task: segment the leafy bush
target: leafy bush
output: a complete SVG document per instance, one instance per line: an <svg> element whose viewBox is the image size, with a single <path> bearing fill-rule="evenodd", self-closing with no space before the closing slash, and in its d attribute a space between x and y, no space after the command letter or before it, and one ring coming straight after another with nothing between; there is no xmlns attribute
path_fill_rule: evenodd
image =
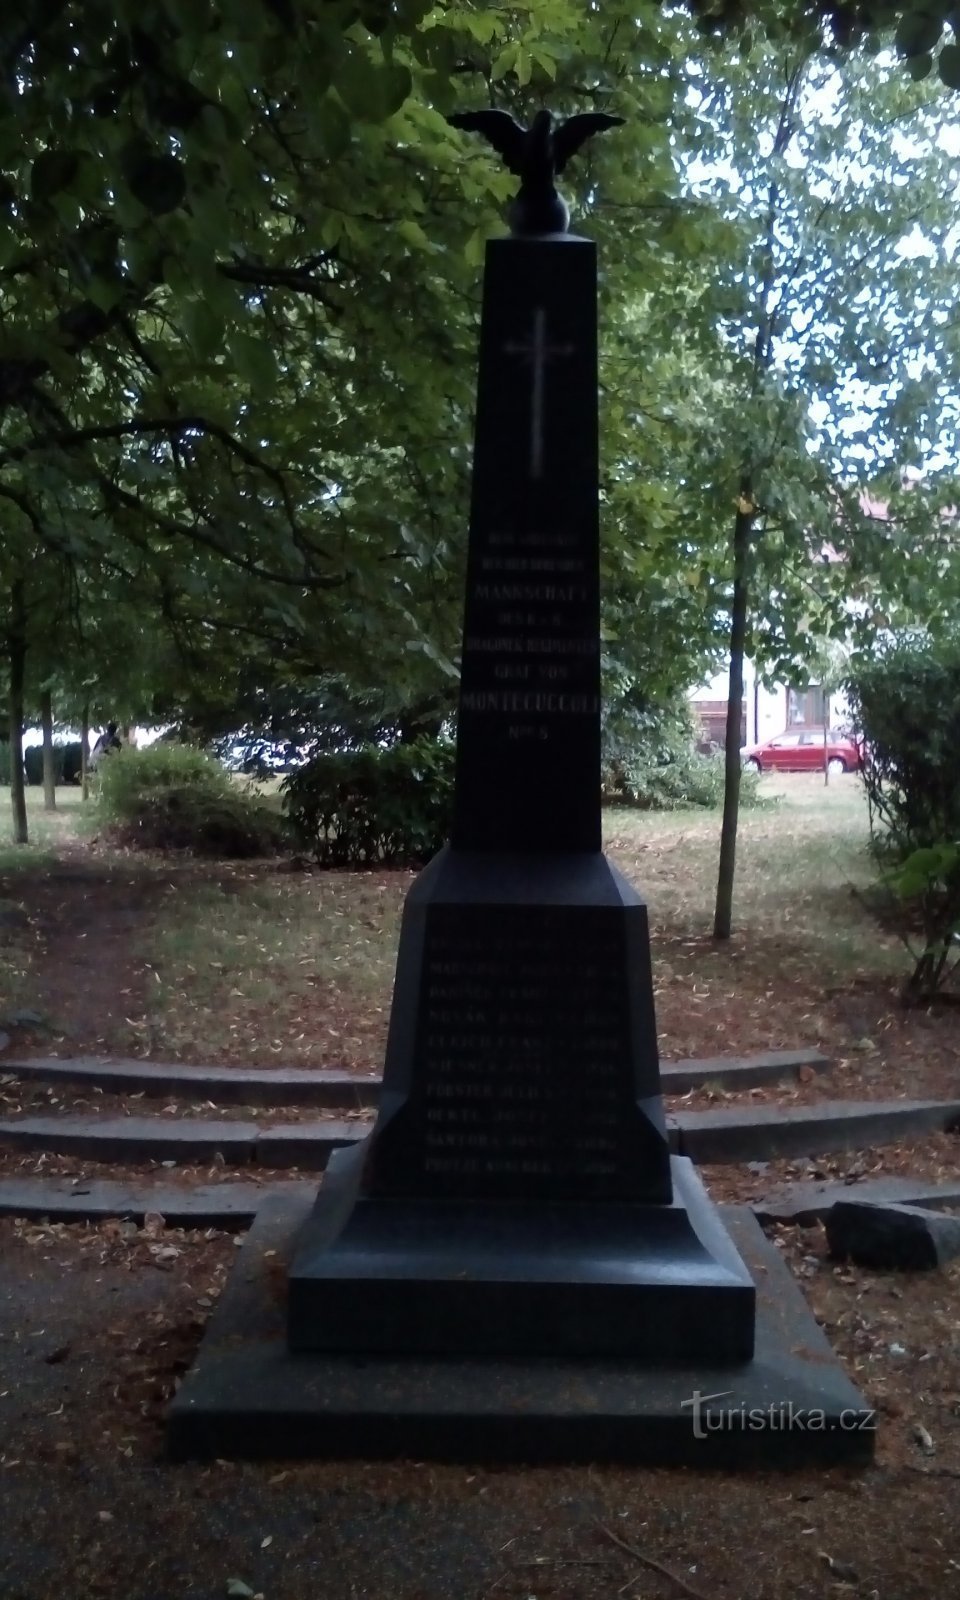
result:
<svg viewBox="0 0 960 1600"><path fill-rule="evenodd" d="M909 854L900 866L886 874L886 883L905 907L917 912L924 941L905 989L905 1000L915 1003L936 996L960 966L957 944L960 939L960 846L960 842L920 848Z"/></svg>
<svg viewBox="0 0 960 1600"><path fill-rule="evenodd" d="M695 750L695 731L687 705L682 704L665 711L632 716L627 725L605 726L602 774L602 801L647 810L672 810L687 806L719 809L723 804L724 780L723 753L704 755ZM740 804L745 808L759 803L759 775L751 771L742 772Z"/></svg>
<svg viewBox="0 0 960 1600"><path fill-rule="evenodd" d="M79 783L81 770L81 741L53 744L55 784L59 785ZM43 757L42 746L35 745L27 748L24 753L24 762L26 782L31 785L41 785L43 781Z"/></svg>
<svg viewBox="0 0 960 1600"><path fill-rule="evenodd" d="M97 771L97 802L102 822L117 841L143 849L188 849L205 856L248 857L271 853L284 843L283 820L248 788L240 785L210 756L193 747L159 743L142 750L125 748L104 761Z"/></svg>
<svg viewBox="0 0 960 1600"><path fill-rule="evenodd" d="M339 754L321 754L283 780L284 807L299 845L325 867L345 867L421 865L442 846L451 828L454 779L454 746L450 742L425 739L384 747L374 746Z"/></svg>
<svg viewBox="0 0 960 1600"><path fill-rule="evenodd" d="M1 739L0 744L0 786L9 787L11 779L12 762L11 757L11 747L8 739Z"/></svg>
<svg viewBox="0 0 960 1600"><path fill-rule="evenodd" d="M898 853L960 837L960 634L941 640L906 635L879 656L858 665L847 686L851 705L866 737L864 779L875 833L888 835L890 844Z"/></svg>
<svg viewBox="0 0 960 1600"><path fill-rule="evenodd" d="M914 635L901 637L874 659L858 663L848 683L848 698L866 738L863 778L867 793L874 853L885 869L883 881L900 908L897 929L914 958L914 969L905 986L904 998L912 1002L935 998L958 970L956 937L960 928L960 634L940 639Z"/></svg>

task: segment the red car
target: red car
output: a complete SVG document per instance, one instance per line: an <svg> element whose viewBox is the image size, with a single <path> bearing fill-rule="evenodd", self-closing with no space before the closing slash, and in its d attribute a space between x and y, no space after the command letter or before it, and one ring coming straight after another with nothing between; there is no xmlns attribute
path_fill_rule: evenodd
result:
<svg viewBox="0 0 960 1600"><path fill-rule="evenodd" d="M744 747L741 752L744 766L759 772L776 771L823 771L825 758L824 729L809 727L786 731L765 742ZM853 736L838 730L829 730L826 741L826 760L831 774L859 770L862 764L861 746Z"/></svg>

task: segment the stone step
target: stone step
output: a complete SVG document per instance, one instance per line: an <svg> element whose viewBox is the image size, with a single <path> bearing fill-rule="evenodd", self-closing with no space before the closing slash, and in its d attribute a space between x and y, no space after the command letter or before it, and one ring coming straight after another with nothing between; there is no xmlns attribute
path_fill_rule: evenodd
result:
<svg viewBox="0 0 960 1600"><path fill-rule="evenodd" d="M350 1122L331 1119L261 1128L253 1123L153 1117L73 1117L54 1114L0 1122L0 1146L109 1162L175 1161L179 1165L205 1164L222 1158L226 1165L243 1165L255 1162L274 1168L300 1166L308 1170L323 1170L333 1149L354 1143L370 1129L368 1120Z"/></svg>
<svg viewBox="0 0 960 1600"><path fill-rule="evenodd" d="M309 1171L323 1170L333 1149L358 1142L371 1128L370 1118L342 1121L331 1118L263 1127L250 1122L150 1117L72 1117L54 1114L0 1122L0 1143L20 1150L37 1150L110 1162L173 1160L184 1166L219 1160L230 1166L255 1162L274 1169L299 1167ZM960 1101L897 1101L889 1102L829 1102L783 1109L768 1105L679 1112L667 1119L671 1149L700 1163L730 1163L814 1155L839 1150L855 1150L917 1134L952 1130L960 1126Z"/></svg>
<svg viewBox="0 0 960 1600"><path fill-rule="evenodd" d="M350 1073L337 1069L306 1069L283 1067L268 1069L167 1064L134 1059L112 1060L93 1058L41 1058L24 1060L5 1059L0 1062L0 1075L48 1085L71 1086L121 1095L142 1094L149 1098L177 1097L197 1101L208 1100L220 1105L310 1106L319 1108L356 1109L377 1104L381 1083L379 1076Z"/></svg>
<svg viewBox="0 0 960 1600"><path fill-rule="evenodd" d="M241 1230L249 1227L266 1194L296 1194L314 1187L309 1180L275 1180L261 1184L235 1179L207 1185L188 1186L174 1183L140 1186L129 1180L50 1178L0 1178L0 1216L55 1222L98 1222L111 1218L130 1219L141 1225L146 1215L160 1213L169 1227ZM810 1227L822 1222L835 1203L854 1200L879 1204L894 1203L916 1205L932 1210L960 1209L960 1183L935 1185L900 1177L881 1178L849 1184L825 1181L784 1187L750 1203L760 1223Z"/></svg>
<svg viewBox="0 0 960 1600"><path fill-rule="evenodd" d="M815 1155L838 1150L855 1150L930 1132L954 1131L960 1124L960 1101L896 1101L864 1102L830 1101L784 1108L768 1105L676 1112L674 1120L678 1129L679 1152L699 1163L731 1163Z"/></svg>
<svg viewBox="0 0 960 1600"><path fill-rule="evenodd" d="M381 1086L380 1075L354 1073L332 1068L311 1069L287 1067L265 1068L197 1066L132 1059L81 1058L2 1059L0 1075L51 1085L71 1086L117 1094L142 1094L149 1098L181 1098L212 1101L216 1105L293 1105L335 1109L357 1109L378 1104ZM664 1095L683 1095L707 1084L731 1091L779 1081L808 1066L821 1073L830 1069L830 1059L813 1049L764 1052L737 1058L723 1057L663 1063L661 1074Z"/></svg>
<svg viewBox="0 0 960 1600"><path fill-rule="evenodd" d="M740 1057L722 1057L695 1059L683 1062L664 1062L661 1069L661 1082L664 1095L683 1095L712 1084L729 1092L782 1081L795 1076L803 1067L809 1067L819 1074L828 1072L833 1064L830 1058L814 1049L761 1052Z"/></svg>
<svg viewBox="0 0 960 1600"><path fill-rule="evenodd" d="M100 1222L110 1218L131 1220L141 1225L148 1214L160 1214L168 1227L238 1231L249 1227L266 1195L311 1193L315 1185L303 1181L291 1180L262 1184L234 1181L194 1186L167 1184L140 1187L128 1180L0 1179L0 1216L55 1222Z"/></svg>
<svg viewBox="0 0 960 1600"><path fill-rule="evenodd" d="M761 1223L774 1223L809 1227L821 1222L836 1203L858 1201L880 1204L902 1204L920 1206L932 1210L960 1208L960 1184L931 1184L905 1177L893 1176L847 1183L835 1181L811 1182L782 1187L751 1203L751 1208Z"/></svg>

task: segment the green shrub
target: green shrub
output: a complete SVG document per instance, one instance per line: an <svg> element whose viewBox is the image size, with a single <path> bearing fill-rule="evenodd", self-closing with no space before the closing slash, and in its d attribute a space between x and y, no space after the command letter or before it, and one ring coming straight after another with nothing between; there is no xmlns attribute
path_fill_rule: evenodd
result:
<svg viewBox="0 0 960 1600"><path fill-rule="evenodd" d="M628 720L621 718L615 727L609 722L603 731L602 802L647 810L672 810L688 806L720 809L723 803L724 781L724 761L722 753L705 755L696 751L694 729L688 707L682 703L663 712L634 713ZM759 802L759 775L751 771L742 772L740 805L747 808Z"/></svg>
<svg viewBox="0 0 960 1600"><path fill-rule="evenodd" d="M882 881L900 909L896 928L915 961L903 995L909 1003L935 998L958 971L957 935L960 930L960 634L937 639L922 635L903 636L871 660L858 663L847 686L851 707L866 739L863 774L868 799L873 850L884 872Z"/></svg>
<svg viewBox="0 0 960 1600"><path fill-rule="evenodd" d="M65 743L54 743L53 748L55 784L59 785L80 783L81 745L80 740ZM42 746L34 745L27 748L24 753L25 778L28 785L40 786L43 781L43 757Z"/></svg>
<svg viewBox="0 0 960 1600"><path fill-rule="evenodd" d="M916 912L923 938L923 946L915 955L915 966L905 986L904 997L908 1003L918 1003L936 996L960 967L957 944L960 939L960 841L919 848L908 855L901 865L885 874L886 885L895 894L907 913Z"/></svg>
<svg viewBox="0 0 960 1600"><path fill-rule="evenodd" d="M11 747L8 739L1 739L0 744L0 786L9 787L11 780L12 763L11 758Z"/></svg>
<svg viewBox="0 0 960 1600"><path fill-rule="evenodd" d="M236 782L215 760L197 748L159 742L143 750L127 748L113 754L100 765L96 775L97 803L102 823L116 841L144 849L188 849L202 855L235 858L269 854L282 846L285 832L281 818L261 801L251 789Z"/></svg>
<svg viewBox="0 0 960 1600"><path fill-rule="evenodd" d="M451 825L454 778L454 744L423 739L385 747L371 746L352 752L319 755L283 781L284 806L298 844L323 866L345 868L418 865L429 859L445 842Z"/></svg>

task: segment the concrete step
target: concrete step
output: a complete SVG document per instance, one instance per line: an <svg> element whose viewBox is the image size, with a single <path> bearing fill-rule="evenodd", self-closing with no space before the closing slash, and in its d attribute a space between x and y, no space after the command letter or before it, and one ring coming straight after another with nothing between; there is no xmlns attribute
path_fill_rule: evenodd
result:
<svg viewBox="0 0 960 1600"><path fill-rule="evenodd" d="M223 1105L309 1106L318 1108L357 1109L377 1104L381 1083L379 1076L357 1074L334 1069L210 1067L136 1060L38 1058L26 1060L0 1059L0 1076L11 1075L23 1081L94 1090L117 1094L143 1094L149 1098L180 1098Z"/></svg>
<svg viewBox="0 0 960 1600"><path fill-rule="evenodd" d="M762 1223L777 1223L807 1227L821 1222L836 1203L853 1201L883 1204L903 1204L920 1206L932 1210L960 1208L960 1184L932 1184L906 1177L881 1177L850 1183L831 1181L800 1183L778 1189L751 1203L751 1208Z"/></svg>
<svg viewBox="0 0 960 1600"><path fill-rule="evenodd" d="M0 1122L0 1145L17 1150L31 1150L107 1162L175 1161L178 1165L203 1165L221 1158L226 1165L244 1165L255 1161L269 1167L302 1167L307 1170L323 1170L333 1149L355 1143L370 1129L367 1120L348 1122L331 1119L262 1128L253 1123L154 1117L72 1117L55 1114Z"/></svg>
<svg viewBox="0 0 960 1600"><path fill-rule="evenodd" d="M241 1230L249 1227L266 1195L311 1192L316 1186L309 1180L273 1180L259 1184L236 1179L196 1186L168 1182L150 1186L127 1180L52 1178L0 1178L0 1215L54 1222L99 1222L109 1218L131 1219L141 1226L146 1215L160 1213L169 1227ZM785 1187L751 1203L751 1208L761 1223L810 1227L822 1221L835 1203L850 1200L918 1205L933 1210L960 1209L960 1184L931 1184L893 1176L849 1184L834 1182L801 1184Z"/></svg>
<svg viewBox="0 0 960 1600"><path fill-rule="evenodd" d="M311 1193L316 1186L307 1180L276 1181L263 1185L234 1180L216 1184L192 1186L165 1184L139 1186L126 1180L14 1179L0 1179L0 1215L54 1222L100 1222L110 1218L131 1220L141 1225L148 1214L160 1214L168 1227L238 1231L249 1227L266 1195Z"/></svg>
<svg viewBox="0 0 960 1600"><path fill-rule="evenodd" d="M175 1161L184 1166L222 1159L227 1166L255 1162L273 1168L298 1167L322 1171L334 1149L357 1142L369 1131L371 1120L326 1118L264 1127L249 1122L153 1117L74 1117L52 1114L0 1122L0 1143L15 1149L36 1150L109 1162ZM950 1131L960 1126L960 1101L833 1102L782 1109L768 1105L679 1112L668 1118L671 1149L700 1163L730 1163L814 1155L839 1150L854 1150L929 1132Z"/></svg>
<svg viewBox="0 0 960 1600"><path fill-rule="evenodd" d="M281 1106L292 1105L334 1109L359 1109L378 1104L381 1087L380 1075L349 1072L340 1069L262 1068L197 1066L132 1059L81 1058L0 1059L0 1076L10 1075L23 1081L123 1094L142 1094L149 1098L178 1098L197 1101L209 1100L218 1105ZM665 1095L682 1095L710 1083L728 1091L781 1081L808 1065L818 1072L827 1072L832 1062L817 1050L761 1052L743 1057L715 1057L661 1065L662 1087Z"/></svg>
<svg viewBox="0 0 960 1600"><path fill-rule="evenodd" d="M954 1131L960 1124L960 1101L896 1101L864 1102L831 1101L783 1108L767 1105L675 1112L680 1152L698 1163L731 1163L815 1155L838 1150L855 1150L931 1132Z"/></svg>
<svg viewBox="0 0 960 1600"><path fill-rule="evenodd" d="M741 1057L721 1057L697 1059L684 1062L664 1062L661 1068L661 1082L664 1095L683 1095L709 1085L731 1092L779 1082L795 1077L801 1068L809 1067L819 1074L828 1072L833 1064L830 1058L814 1049L761 1052Z"/></svg>

